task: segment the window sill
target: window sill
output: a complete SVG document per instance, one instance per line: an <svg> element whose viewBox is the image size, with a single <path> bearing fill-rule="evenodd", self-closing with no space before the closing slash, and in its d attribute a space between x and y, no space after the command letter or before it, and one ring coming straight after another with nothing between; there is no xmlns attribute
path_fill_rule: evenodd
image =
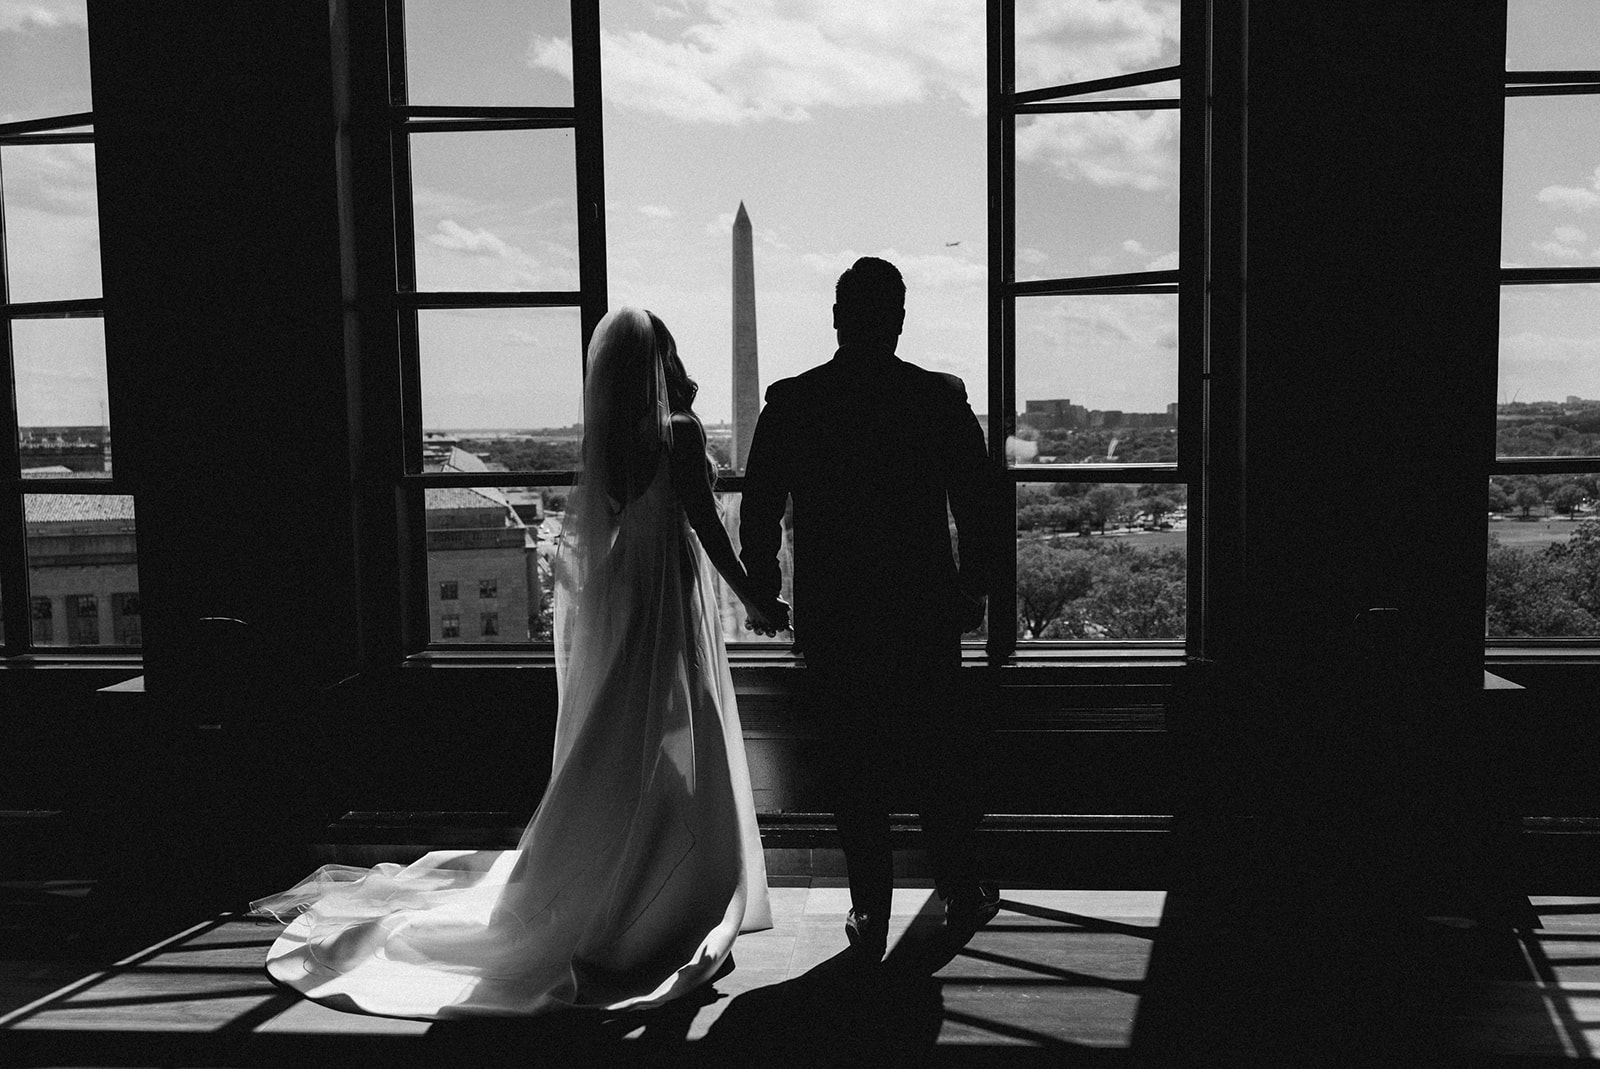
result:
<svg viewBox="0 0 1600 1069"><path fill-rule="evenodd" d="M136 652L121 653L62 652L58 653L30 653L12 657L0 658L0 670L70 669L91 670L122 670L136 673L142 671L142 655Z"/></svg>
<svg viewBox="0 0 1600 1069"><path fill-rule="evenodd" d="M1182 668L1188 663L1182 643L1114 644L1029 643L1021 648L1000 667L1007 672L1054 668L1146 668L1170 670ZM480 649L432 649L407 657L401 669L497 667L514 668L554 668L556 658L552 649L501 647ZM733 670L753 668L793 669L804 662L787 647L734 643L727 651ZM990 667L990 660L981 643L965 643L962 655L963 668Z"/></svg>
<svg viewBox="0 0 1600 1069"><path fill-rule="evenodd" d="M1579 644L1575 642L1556 645L1490 645L1486 646L1485 663L1487 668L1539 665L1582 666L1600 666L1600 646L1590 643Z"/></svg>

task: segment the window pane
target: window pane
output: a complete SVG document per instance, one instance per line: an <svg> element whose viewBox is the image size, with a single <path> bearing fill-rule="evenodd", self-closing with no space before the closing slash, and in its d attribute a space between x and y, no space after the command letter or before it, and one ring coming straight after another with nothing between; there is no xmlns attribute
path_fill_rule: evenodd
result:
<svg viewBox="0 0 1600 1069"><path fill-rule="evenodd" d="M1117 483L1022 483L1017 486L1018 637L1022 639L1101 640L1181 639L1185 632L1187 511L1184 485Z"/></svg>
<svg viewBox="0 0 1600 1069"><path fill-rule="evenodd" d="M1506 105L1501 262L1506 267L1600 265L1600 172L1593 146L1600 140L1600 95L1507 98Z"/></svg>
<svg viewBox="0 0 1600 1069"><path fill-rule="evenodd" d="M16 302L97 298L101 293L99 229L94 145L67 144L0 147L0 189L3 193L7 281L9 300ZM0 28L0 40L8 35Z"/></svg>
<svg viewBox="0 0 1600 1069"><path fill-rule="evenodd" d="M135 520L132 496L89 494L29 494L24 496L32 626L35 644L57 646L138 645L140 638Z"/></svg>
<svg viewBox="0 0 1600 1069"><path fill-rule="evenodd" d="M1498 476L1490 480L1488 508L1488 572L1486 634L1490 637L1576 637L1600 635L1600 487L1594 474L1575 475Z"/></svg>
<svg viewBox="0 0 1600 1069"><path fill-rule="evenodd" d="M7 122L91 111L90 67L85 0L35 0L26 4L0 4L0 121Z"/></svg>
<svg viewBox="0 0 1600 1069"><path fill-rule="evenodd" d="M1008 444L1011 463L1171 463L1177 461L1178 373L1176 294L1018 298L1016 302L1017 342L1017 399L1022 408L1016 440Z"/></svg>
<svg viewBox="0 0 1600 1069"><path fill-rule="evenodd" d="M1128 0L1112 4L1064 4L1056 0L1017 0L1015 7L1015 52L1017 89L1024 90L1108 77L1174 65L1179 62L1180 10L1179 0Z"/></svg>
<svg viewBox="0 0 1600 1069"><path fill-rule="evenodd" d="M1555 286L1503 286L1501 292L1499 363L1497 402L1497 454L1504 457L1547 456L1600 456L1600 285L1575 284Z"/></svg>
<svg viewBox="0 0 1600 1069"><path fill-rule="evenodd" d="M63 319L18 319L11 323L16 379L21 462L24 476L57 477L108 475L113 468L108 417L103 320L93 317Z"/></svg>
<svg viewBox="0 0 1600 1069"><path fill-rule="evenodd" d="M433 442L471 436L463 432L489 430L527 434L553 429L568 431L581 420L581 325L577 308L529 308L519 309L427 310L418 313L423 427Z"/></svg>
<svg viewBox="0 0 1600 1069"><path fill-rule="evenodd" d="M410 103L420 105L571 106L570 5L568 0L493 0L468 4L458 0L405 0L407 90Z"/></svg>
<svg viewBox="0 0 1600 1069"><path fill-rule="evenodd" d="M510 491L493 488L429 489L425 493L429 601L430 635L433 641L486 642L550 641L550 560L553 555L567 491L563 487L518 489L533 500L514 505Z"/></svg>
<svg viewBox="0 0 1600 1069"><path fill-rule="evenodd" d="M421 291L492 290L575 290L578 286L578 255L575 160L571 129L418 134L410 138L413 187L417 287Z"/></svg>
<svg viewBox="0 0 1600 1069"><path fill-rule="evenodd" d="M1173 270L1178 266L1178 210L1179 112L1172 110L1051 114L1019 117L1016 132L1016 279L1023 280L1153 270Z"/></svg>
<svg viewBox="0 0 1600 1069"><path fill-rule="evenodd" d="M1591 0L1510 0L1508 7L1506 67L1510 70L1567 70L1600 68L1600 7Z"/></svg>

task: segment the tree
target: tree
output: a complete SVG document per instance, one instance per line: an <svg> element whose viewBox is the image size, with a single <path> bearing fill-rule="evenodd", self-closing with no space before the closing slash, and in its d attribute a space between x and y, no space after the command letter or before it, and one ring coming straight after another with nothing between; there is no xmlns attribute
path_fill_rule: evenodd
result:
<svg viewBox="0 0 1600 1069"><path fill-rule="evenodd" d="M1132 491L1127 487L1120 484L1104 484L1092 488L1086 496L1087 506L1084 521L1104 532L1107 523L1120 518L1132 496Z"/></svg>
<svg viewBox="0 0 1600 1069"><path fill-rule="evenodd" d="M1138 503L1138 508L1148 516L1150 523L1159 525L1163 517L1174 510L1176 506L1174 499L1164 494L1154 494L1141 498Z"/></svg>
<svg viewBox="0 0 1600 1069"><path fill-rule="evenodd" d="M1060 618L1069 604L1085 596L1093 585L1094 575L1091 552L1067 548L1048 542L1027 542L1019 546L1017 553L1017 600L1020 628L1031 638L1040 638L1051 624Z"/></svg>
<svg viewBox="0 0 1600 1069"><path fill-rule="evenodd" d="M1106 559L1097 573L1091 596L1085 599L1084 614L1101 637L1108 639L1154 639L1183 637L1185 624L1186 582L1181 569L1175 573L1169 569L1132 566L1128 563Z"/></svg>
<svg viewBox="0 0 1600 1069"><path fill-rule="evenodd" d="M1544 555L1565 570L1567 592L1574 603L1600 623L1600 521L1588 520L1579 525L1567 542L1550 545L1544 551Z"/></svg>
<svg viewBox="0 0 1600 1069"><path fill-rule="evenodd" d="M1516 506L1522 510L1522 519L1528 519L1532 509L1542 504L1542 497L1537 487L1531 484L1525 483L1517 488L1513 499Z"/></svg>
<svg viewBox="0 0 1600 1069"><path fill-rule="evenodd" d="M1487 610L1486 615L1487 632L1491 637L1595 635L1598 620L1574 600L1571 589L1572 573L1562 555L1548 550L1567 547L1550 547L1544 552L1534 553L1502 545L1491 535L1488 554Z"/></svg>
<svg viewBox="0 0 1600 1069"><path fill-rule="evenodd" d="M1560 486L1549 496L1548 501L1553 508L1570 516L1574 515L1585 499L1584 491L1574 483L1567 483Z"/></svg>

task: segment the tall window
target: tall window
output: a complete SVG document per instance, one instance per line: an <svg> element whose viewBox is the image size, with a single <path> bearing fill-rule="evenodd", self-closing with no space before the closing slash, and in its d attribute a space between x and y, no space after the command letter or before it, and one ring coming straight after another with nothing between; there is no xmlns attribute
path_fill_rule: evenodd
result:
<svg viewBox="0 0 1600 1069"><path fill-rule="evenodd" d="M1491 640L1515 639L1590 643L1600 636L1600 330L1600 6L1580 0L1508 0L1500 333L1495 453L1489 464L1487 634Z"/></svg>
<svg viewBox="0 0 1600 1069"><path fill-rule="evenodd" d="M1203 161L1205 4L1162 0L1107 6L1094 12L1041 0L992 0L991 11L990 174L990 434L1015 490L1017 542L1014 576L997 591L990 610L990 629L1014 628L1018 640L1182 640L1196 629L1198 517L1189 522L1199 483L1204 363Z"/></svg>
<svg viewBox="0 0 1600 1069"><path fill-rule="evenodd" d="M412 580L407 612L420 622L428 611L415 595L434 583L455 593L454 575L492 570L515 581L498 595L516 626L487 628L483 637L502 642L549 641L547 578L559 522L545 523L545 510L558 514L576 474L585 342L606 309L603 188L598 91L598 14L594 3L463 4L450 0L388 0L389 148L393 174L396 275L393 296L401 355L406 515ZM547 56L558 72L532 67L528 61L529 35L560 43L561 56ZM458 620L449 619L431 637L460 640Z"/></svg>
<svg viewBox="0 0 1600 1069"><path fill-rule="evenodd" d="M86 9L82 0L54 0L0 13L0 318L5 400L0 405L0 601L6 654L61 646L138 645L138 627L100 627L99 607L138 589L133 504L112 462L113 399L108 396Z"/></svg>

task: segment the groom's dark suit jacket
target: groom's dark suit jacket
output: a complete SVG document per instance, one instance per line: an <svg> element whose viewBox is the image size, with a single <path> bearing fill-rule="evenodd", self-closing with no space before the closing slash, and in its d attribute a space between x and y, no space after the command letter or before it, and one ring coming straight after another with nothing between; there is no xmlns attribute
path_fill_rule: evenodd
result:
<svg viewBox="0 0 1600 1069"><path fill-rule="evenodd" d="M829 362L769 386L746 464L740 526L741 558L757 590L776 594L780 588L778 554L786 496L794 499L793 601L796 643L810 655L898 649L953 650L959 640L959 589L977 596L986 593L996 557L998 481L985 454L984 438L959 377L925 370L882 349L846 346ZM953 554L948 515L953 515L959 537L959 568Z"/></svg>

